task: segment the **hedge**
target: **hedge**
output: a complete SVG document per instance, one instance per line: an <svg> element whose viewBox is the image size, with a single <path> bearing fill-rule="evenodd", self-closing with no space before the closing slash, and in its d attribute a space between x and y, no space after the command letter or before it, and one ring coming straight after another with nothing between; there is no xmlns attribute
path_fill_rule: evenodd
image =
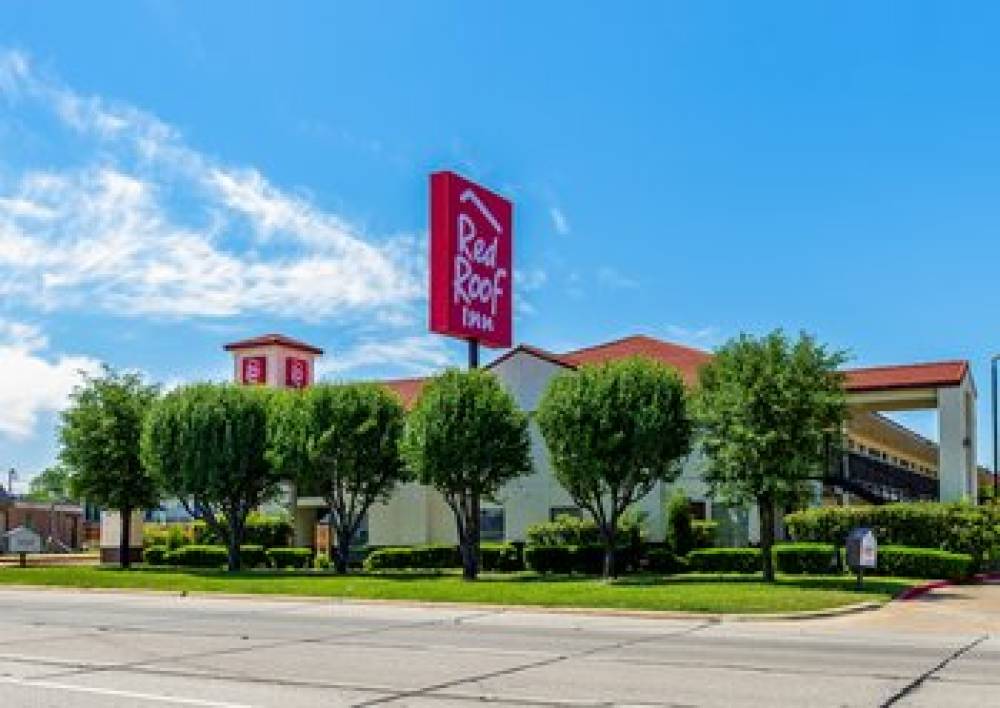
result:
<svg viewBox="0 0 1000 708"><path fill-rule="evenodd" d="M938 549L972 556L975 570L980 569L1000 544L1000 507L982 506L977 507L962 503L917 502L872 506L824 507L792 513L785 517L785 522L793 538L797 541L823 542L843 545L848 533L855 527L871 527L879 544Z"/></svg>
<svg viewBox="0 0 1000 708"><path fill-rule="evenodd" d="M877 556L877 567L869 572L875 575L881 575L927 579L959 580L970 576L973 571L973 559L970 555L947 552L942 550L889 545L891 546L879 546Z"/></svg>
<svg viewBox="0 0 1000 708"><path fill-rule="evenodd" d="M457 545L437 545L386 547L376 549L367 555L363 564L364 570L429 569L441 569L461 567L461 556ZM524 561L522 553L517 544L509 543L480 543L480 559L481 569L485 571L511 572L524 570Z"/></svg>
<svg viewBox="0 0 1000 708"><path fill-rule="evenodd" d="M191 543L191 531L188 524L172 524L165 526L150 523L143 526L143 545L146 549L155 546L165 546L170 550L174 550L180 547Z"/></svg>
<svg viewBox="0 0 1000 708"><path fill-rule="evenodd" d="M715 546L717 542L719 522L707 520L694 520L691 524L691 528L693 539L693 549L697 549L710 548Z"/></svg>
<svg viewBox="0 0 1000 708"><path fill-rule="evenodd" d="M168 546L164 544L150 546L144 550L143 558L146 563L150 565L166 565L166 557L170 550Z"/></svg>
<svg viewBox="0 0 1000 708"><path fill-rule="evenodd" d="M595 544L586 544L577 546L555 545L530 545L525 548L525 564L535 572L565 574L576 573L594 575L603 574L604 564L604 546ZM622 573L637 566L638 559L631 546L617 548L616 566Z"/></svg>
<svg viewBox="0 0 1000 708"><path fill-rule="evenodd" d="M688 571L688 563L685 557L676 555L671 549L664 547L650 547L645 550L644 555L644 569L650 572L664 574L676 574Z"/></svg>
<svg viewBox="0 0 1000 708"><path fill-rule="evenodd" d="M436 569L461 567L461 557L457 546L451 545L426 545L422 546L396 547L387 547L379 549L369 554L365 560L363 566L366 571L412 569Z"/></svg>
<svg viewBox="0 0 1000 708"><path fill-rule="evenodd" d="M710 548L694 550L687 557L691 572L701 572L755 573L762 570L762 560L760 550L756 548Z"/></svg>
<svg viewBox="0 0 1000 708"><path fill-rule="evenodd" d="M293 547L284 547L280 548L271 548L266 550L265 554L270 567L281 569L288 568L309 568L311 564L313 554L311 548Z"/></svg>
<svg viewBox="0 0 1000 708"><path fill-rule="evenodd" d="M170 565L185 567L204 568L217 568L227 564L228 556L227 547L218 545L210 545L192 544L168 552L165 556L165 562ZM254 568L265 565L266 560L264 548L259 545L246 544L240 547L241 568Z"/></svg>
<svg viewBox="0 0 1000 708"><path fill-rule="evenodd" d="M290 522L282 517L253 514L247 518L245 530L244 541L247 545L259 545L265 548L274 548L289 547L292 541L293 530ZM222 542L213 529L202 521L196 521L191 524L191 537L194 545L215 545Z"/></svg>
<svg viewBox="0 0 1000 708"><path fill-rule="evenodd" d="M560 515L554 521L531 524L526 528L526 537L528 546L581 546L596 545L600 543L600 537L596 523L591 519L583 519L568 515ZM623 544L638 544L641 536L641 524L639 519L633 515L627 515L618 521L619 540Z"/></svg>
<svg viewBox="0 0 1000 708"><path fill-rule="evenodd" d="M511 572L523 571L525 567L523 548L523 544L505 543L483 543L480 547L480 559L482 571Z"/></svg>
<svg viewBox="0 0 1000 708"><path fill-rule="evenodd" d="M815 543L790 543L773 546L773 554L776 569L780 572L792 574L829 574L836 571L835 554L837 550L833 544Z"/></svg>

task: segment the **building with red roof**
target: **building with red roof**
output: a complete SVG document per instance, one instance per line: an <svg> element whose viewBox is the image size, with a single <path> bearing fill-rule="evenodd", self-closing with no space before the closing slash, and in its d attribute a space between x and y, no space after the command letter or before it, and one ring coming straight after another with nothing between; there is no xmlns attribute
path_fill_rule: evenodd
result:
<svg viewBox="0 0 1000 708"><path fill-rule="evenodd" d="M844 373L850 413L844 432L842 455L827 474L821 499L828 504L862 500L878 503L895 500L975 498L978 473L975 463L975 389L967 361L947 361L846 369ZM711 352L640 334L561 353L526 344L515 346L485 366L500 379L524 411L533 411L551 378L566 371L636 356L658 361L676 369L688 386L697 387L699 369L712 360ZM563 513L580 514L549 470L540 433L533 431L535 473L510 484L498 501L484 503L484 539L523 540L528 526ZM454 530L449 509L435 491L411 483L403 487L385 504L372 508L366 529L366 541L375 544L454 542ZM724 542L739 543L755 537L755 511L725 507L712 499L700 475L704 460L694 452L674 485L661 485L638 504L654 537L661 537L665 530L664 505L675 486L685 490L697 515L719 521ZM308 382L312 381L314 359L322 354L322 349L282 335L271 334L225 345L234 356L234 376L245 383L247 370L243 360L264 357L262 379L271 385L283 385L279 375L286 370L288 358L308 361ZM930 408L938 411L941 446L884 416L881 412ZM300 543L312 542L310 535L324 512L322 498L298 498L296 512ZM381 381L409 410L419 398L427 379L417 377Z"/></svg>

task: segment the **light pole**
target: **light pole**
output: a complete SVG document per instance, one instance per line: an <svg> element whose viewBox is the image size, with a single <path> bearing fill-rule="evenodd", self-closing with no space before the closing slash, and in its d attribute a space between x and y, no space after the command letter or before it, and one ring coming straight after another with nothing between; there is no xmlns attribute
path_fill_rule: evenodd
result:
<svg viewBox="0 0 1000 708"><path fill-rule="evenodd" d="M1000 498L998 498L998 484L1000 484L1000 480L998 480L998 446L997 395L998 383L997 364L1000 359L1000 354L996 354L991 357L991 391L992 425L993 470L993 497L992 501L995 505L1000 503Z"/></svg>

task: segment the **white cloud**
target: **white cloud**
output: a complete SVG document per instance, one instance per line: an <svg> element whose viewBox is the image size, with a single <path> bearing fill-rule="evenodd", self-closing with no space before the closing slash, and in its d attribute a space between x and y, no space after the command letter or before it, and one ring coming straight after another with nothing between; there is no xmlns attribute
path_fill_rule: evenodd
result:
<svg viewBox="0 0 1000 708"><path fill-rule="evenodd" d="M670 324L665 327L665 332L670 340L698 347L711 347L720 342L720 332L717 327L711 326L692 328L674 324Z"/></svg>
<svg viewBox="0 0 1000 708"><path fill-rule="evenodd" d="M607 287L613 289L635 289L639 287L638 281L622 273L618 270L609 266L604 266L598 269L597 274L598 282Z"/></svg>
<svg viewBox="0 0 1000 708"><path fill-rule="evenodd" d="M401 338L389 341L369 341L358 344L345 351L329 351L324 359L317 363L317 376L332 375L338 376L357 370L374 367L391 367L409 375L422 375L436 372L457 363L448 349L445 338L433 335L425 335Z"/></svg>
<svg viewBox="0 0 1000 708"><path fill-rule="evenodd" d="M515 286L519 289L526 292L536 291L542 287L547 283L548 279L546 271L540 268L531 268L529 269L520 269L516 270L514 276Z"/></svg>
<svg viewBox="0 0 1000 708"><path fill-rule="evenodd" d="M561 209L553 206L549 210L550 217L553 223L553 226L557 234L564 236L570 234L570 226L567 218Z"/></svg>
<svg viewBox="0 0 1000 708"><path fill-rule="evenodd" d="M52 357L41 354L48 346L46 339L38 328L30 325L0 319L0 436L22 439L30 437L36 427L40 414L61 411L68 402L68 396L81 379L81 371L93 374L99 372L98 361L87 357L71 356Z"/></svg>
<svg viewBox="0 0 1000 708"><path fill-rule="evenodd" d="M20 296L27 303L47 309L88 306L116 314L216 317L258 313L312 320L329 317L377 315L393 322L408 322L414 305L422 296L422 278L410 259L400 256L399 239L375 241L341 217L274 186L256 168L226 166L187 146L176 129L135 107L79 94L34 70L24 54L0 51L0 98L7 97L12 109L28 104L48 111L87 146L85 162L60 169L23 170L8 193L0 192L0 294Z"/></svg>

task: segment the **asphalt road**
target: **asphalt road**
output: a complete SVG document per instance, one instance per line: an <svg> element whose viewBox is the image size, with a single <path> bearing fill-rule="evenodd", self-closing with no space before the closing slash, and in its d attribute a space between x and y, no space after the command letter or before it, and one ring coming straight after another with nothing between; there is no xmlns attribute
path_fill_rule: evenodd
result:
<svg viewBox="0 0 1000 708"><path fill-rule="evenodd" d="M278 601L115 593L111 594L44 590L2 590L0 596L0 707L47 706L159 706L446 706L497 704L503 706L965 706L1000 706L1000 585L944 591L918 602L857 616L805 622L735 623L384 605Z"/></svg>

